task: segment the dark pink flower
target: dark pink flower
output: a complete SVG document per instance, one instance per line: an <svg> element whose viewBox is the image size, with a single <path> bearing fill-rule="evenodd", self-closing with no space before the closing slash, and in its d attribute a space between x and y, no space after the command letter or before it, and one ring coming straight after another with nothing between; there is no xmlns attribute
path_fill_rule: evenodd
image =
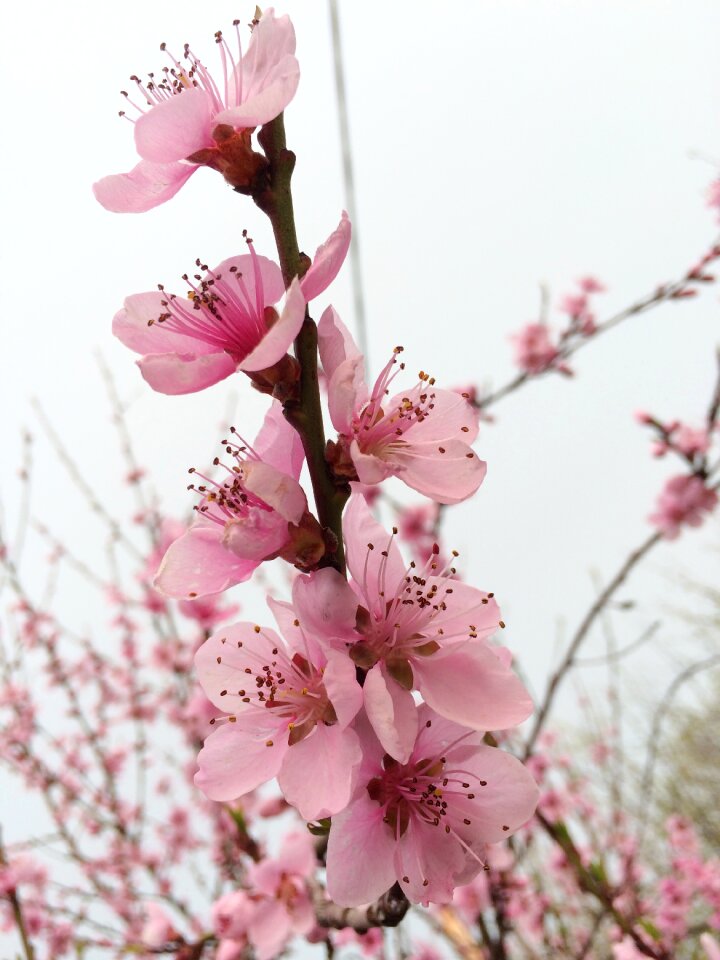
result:
<svg viewBox="0 0 720 960"><path fill-rule="evenodd" d="M113 332L127 347L144 356L137 362L144 379L158 392L175 395L196 392L226 378L237 370L252 373L271 367L287 353L304 320L306 302L297 279L290 287L283 310L278 314L273 307L283 295L284 287L280 268L270 260L257 256L249 242L250 254L229 258L212 271L202 266L204 274L184 278L190 289L185 296L179 297L164 290L130 295L113 320Z"/></svg>
<svg viewBox="0 0 720 960"><path fill-rule="evenodd" d="M327 887L330 897L340 905L358 905L372 901L398 881L411 902L450 902L454 888L471 880L484 866L485 846L510 836L533 815L539 793L533 778L518 760L501 750L484 745L482 733L471 731L437 715L425 704L418 709L419 731L408 759L400 764L387 754L366 724L357 723L364 756L357 790L350 806L333 818L327 853Z"/></svg>

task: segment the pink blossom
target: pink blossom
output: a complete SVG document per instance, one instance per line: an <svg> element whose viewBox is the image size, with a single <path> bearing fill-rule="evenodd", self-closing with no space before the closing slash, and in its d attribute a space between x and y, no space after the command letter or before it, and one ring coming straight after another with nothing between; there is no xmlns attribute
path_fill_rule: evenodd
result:
<svg viewBox="0 0 720 960"><path fill-rule="evenodd" d="M320 358L328 381L328 401L331 419L339 434L338 441L331 449L331 460L338 474L374 485L391 476L397 476L415 490L441 503L458 503L473 494L485 477L486 467L469 446L478 434L477 415L466 399L454 392L437 389L432 378L421 372L417 384L405 392L388 397L401 349L397 347L370 392L364 380L364 360L347 329L331 306L323 314L318 326Z"/></svg>
<svg viewBox="0 0 720 960"><path fill-rule="evenodd" d="M520 332L511 336L515 349L515 361L522 370L530 374L536 374L541 373L553 366L559 355L556 346L552 343L547 326L541 323L532 323L526 325Z"/></svg>
<svg viewBox="0 0 720 960"><path fill-rule="evenodd" d="M707 206L720 212L720 177L711 183L707 191Z"/></svg>
<svg viewBox="0 0 720 960"><path fill-rule="evenodd" d="M295 34L288 16L276 18L272 8L268 8L256 24L246 54L242 54L238 22L235 22L238 50L234 57L222 34L216 37L222 63L223 81L217 82L186 44L182 62L167 52L172 66L164 68L160 80L151 76L146 84L133 76L137 89L136 99L123 92L129 105L140 114L134 122L135 145L142 161L128 174L107 176L94 185L95 196L106 209L116 212L142 212L169 200L202 164L218 170L237 188L248 187L263 158L253 153L248 142L251 130L276 118L293 98L299 81L299 68L295 55Z"/></svg>
<svg viewBox="0 0 720 960"><path fill-rule="evenodd" d="M303 323L306 303L297 279L291 284L283 310L278 314L272 306L283 296L284 287L280 268L271 261L255 254L253 244L249 242L250 254L225 259L214 271L202 266L205 276L184 277L190 289L186 298L167 293L164 289L128 296L113 321L113 332L127 347L143 355L138 363L142 376L157 392L174 395L195 392L220 381L238 370L251 374L271 367L284 357Z"/></svg>
<svg viewBox="0 0 720 960"><path fill-rule="evenodd" d="M682 474L669 479L658 499L655 512L648 519L669 539L676 539L684 525L695 527L701 525L706 515L715 508L718 498L715 491L707 487L702 477L691 474Z"/></svg>
<svg viewBox="0 0 720 960"><path fill-rule="evenodd" d="M223 895L213 904L211 912L214 932L218 938L242 942L246 936L250 920L255 907L245 891L238 890Z"/></svg>
<svg viewBox="0 0 720 960"><path fill-rule="evenodd" d="M270 960L278 955L288 940L295 935L305 936L315 927L315 914L305 880L315 871L316 861L312 839L308 832L292 834L284 838L281 856L252 865L248 872L248 881L252 886L254 895L259 895L249 926L249 939L255 949L257 960Z"/></svg>
<svg viewBox="0 0 720 960"><path fill-rule="evenodd" d="M303 463L302 445L297 434L284 419L278 403L272 406L252 447L229 442L225 447L234 460L231 466L221 465L230 478L216 481L197 473L205 482L199 486L191 485L203 497L196 509L198 517L189 529L170 546L157 573L154 585L165 595L188 599L216 594L248 579L263 560L277 556L290 542L293 531L302 521L307 509L306 497L297 480Z"/></svg>
<svg viewBox="0 0 720 960"><path fill-rule="evenodd" d="M177 939L178 933L166 912L159 904L151 901L146 904L145 909L147 919L142 929L141 936L142 942L149 947L154 948L162 947L165 943Z"/></svg>
<svg viewBox="0 0 720 960"><path fill-rule="evenodd" d="M691 459L697 455L701 455L709 451L710 445L710 438L707 430L703 428L694 429L684 424L678 424L672 435L672 446L685 456Z"/></svg>
<svg viewBox="0 0 720 960"><path fill-rule="evenodd" d="M586 276L579 278L577 282L582 291L587 294L600 293L605 292L607 288L602 282L592 275L586 275Z"/></svg>
<svg viewBox="0 0 720 960"><path fill-rule="evenodd" d="M532 703L522 683L510 668L508 653L485 642L500 626L499 610L492 596L450 578L453 571L436 569L435 554L422 569L404 563L395 541L373 518L363 496L353 494L343 519L348 565L353 578L351 586L331 570L320 570L311 578L299 577L294 586L294 605L304 629L335 649L349 650L351 660L367 673L362 691L366 713L386 753L405 763L414 746L418 720L412 690L416 690L442 716L475 729L504 729L522 721L532 712Z"/></svg>
<svg viewBox="0 0 720 960"><path fill-rule="evenodd" d="M327 853L327 886L330 897L338 904L351 906L371 902L398 881L411 902L450 902L455 887L469 882L483 868L485 845L502 840L523 825L534 813L538 792L534 780L518 760L499 749L485 746L482 733L470 731L435 714L426 704L418 708L419 732L407 761L400 765L387 754L366 723L356 724L362 740L363 762L357 791L349 807L333 818Z"/></svg>
<svg viewBox="0 0 720 960"><path fill-rule="evenodd" d="M273 611L286 640L281 639L275 631L248 623L237 623L208 638L194 658L200 683L215 706L231 715L209 735L198 758L199 770L195 782L212 800L233 800L276 776L285 798L307 819L333 815L349 802L361 756L358 738L349 725L362 705L362 691L356 680L354 663L343 653L322 650L311 633L299 626L292 606L273 602ZM305 597L313 598L313 577L304 584Z"/></svg>

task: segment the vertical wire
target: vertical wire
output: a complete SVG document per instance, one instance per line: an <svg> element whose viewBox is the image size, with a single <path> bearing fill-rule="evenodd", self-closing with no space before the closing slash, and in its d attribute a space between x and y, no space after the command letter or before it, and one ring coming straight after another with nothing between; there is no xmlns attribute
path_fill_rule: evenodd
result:
<svg viewBox="0 0 720 960"><path fill-rule="evenodd" d="M338 112L343 179L347 210L352 226L353 235L350 247L350 260L355 321L359 345L368 365L368 343L365 305L360 256L358 223L353 162L351 150L342 46L337 0L329 0L329 7L333 53L335 87Z"/></svg>

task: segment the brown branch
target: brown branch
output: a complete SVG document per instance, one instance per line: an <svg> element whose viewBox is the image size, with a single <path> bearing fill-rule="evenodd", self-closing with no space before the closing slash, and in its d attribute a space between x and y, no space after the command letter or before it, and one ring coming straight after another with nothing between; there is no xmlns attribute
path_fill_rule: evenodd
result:
<svg viewBox="0 0 720 960"><path fill-rule="evenodd" d="M563 342L558 352L558 360L565 361L599 336L628 319L646 312L662 303L675 299L684 299L682 292L699 280L693 269L689 269L680 279L668 284L662 285L648 295L599 324L592 336ZM553 364L536 373L521 372L505 384L485 397L479 398L476 403L477 408L484 411L526 383L556 370ZM720 256L720 245L717 241L710 249L708 256L714 259Z"/></svg>
<svg viewBox="0 0 720 960"><path fill-rule="evenodd" d="M288 399L284 404L284 415L301 437L311 479L319 523L332 535L325 561L344 573L345 566L341 519L343 508L349 494L349 486L336 484L325 457L325 437L318 378L317 347L317 327L306 310L306 317L295 343L295 354L300 366L299 399ZM269 161L268 178L253 196L255 202L271 221L285 286L289 287L294 277L302 277L309 265L309 259L300 252L295 225L291 187L291 179L296 160L294 152L287 150L283 118L282 113L259 131L258 139Z"/></svg>
<svg viewBox="0 0 720 960"><path fill-rule="evenodd" d="M321 884L313 883L311 887L311 894L317 920L319 927L337 929L350 928L361 934L377 927L396 927L404 919L410 904L397 883L373 903L367 907L342 907L327 899Z"/></svg>
<svg viewBox="0 0 720 960"><path fill-rule="evenodd" d="M534 725L527 741L524 755L526 760L531 753L551 708L560 685L565 676L575 663L577 654L595 621L636 566L663 538L662 531L656 531L644 540L642 544L628 556L619 570L599 595L586 614L575 633L560 664L551 677L543 703L536 713Z"/></svg>
<svg viewBox="0 0 720 960"><path fill-rule="evenodd" d="M25 960L35 960L36 955L28 934L25 924L21 901L17 892L16 888L10 888L6 894L8 900L10 904L15 924L17 928L22 944L25 957ZM8 861L6 857L1 832L0 834L0 866L8 866Z"/></svg>

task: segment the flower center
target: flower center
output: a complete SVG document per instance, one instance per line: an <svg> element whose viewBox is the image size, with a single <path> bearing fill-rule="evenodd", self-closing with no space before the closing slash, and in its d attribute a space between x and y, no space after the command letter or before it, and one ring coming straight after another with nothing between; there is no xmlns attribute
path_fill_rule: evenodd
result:
<svg viewBox="0 0 720 960"><path fill-rule="evenodd" d="M185 299L167 293L161 302L164 309L160 315L148 322L150 326L157 323L165 329L203 342L221 351L226 351L239 363L250 353L265 335L276 316L274 309L265 307L262 276L252 242L247 240L253 267L254 293L247 285L242 273L233 265L224 273L216 273L196 259L196 264L205 274L183 275L182 279L191 287ZM158 289L165 295L165 286L159 285Z"/></svg>
<svg viewBox="0 0 720 960"><path fill-rule="evenodd" d="M183 63L171 54L164 42L159 48L170 58L171 66L164 66L159 74L149 73L145 83L136 74L130 77L138 92L134 100L127 91L121 91L121 95L131 107L141 115L147 112L147 108L152 108L191 88L202 89L209 99L215 113L240 105L242 101L242 48L239 29L239 19L233 22L237 40L237 53L235 57L221 31L216 32L215 41L220 53L223 79L219 85L186 43L183 49ZM132 122L136 122L122 110L119 115L127 118Z"/></svg>

